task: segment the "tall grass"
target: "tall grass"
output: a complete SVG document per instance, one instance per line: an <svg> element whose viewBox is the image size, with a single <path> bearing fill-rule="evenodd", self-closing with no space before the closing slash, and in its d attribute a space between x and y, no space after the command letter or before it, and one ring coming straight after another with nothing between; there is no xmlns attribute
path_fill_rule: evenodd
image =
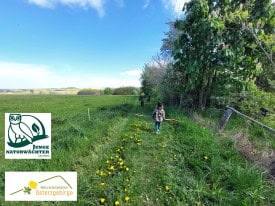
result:
<svg viewBox="0 0 275 206"><path fill-rule="evenodd" d="M257 205L275 205L274 187L266 179L266 170L253 165L241 157L236 150L233 141L228 138L220 139L210 130L195 123L191 120L172 108L166 108L167 118L177 118L181 123L175 123L163 122L160 135L155 135L153 127L154 123L150 118L154 105L146 104L144 108L139 107L136 97L112 97L41 96L36 98L15 96L6 98L5 108L2 112L9 110L13 112L52 112L52 160L5 160L2 153L0 169L1 173L0 190L2 194L4 190L4 171L78 171L78 202L4 202L4 197L0 195L0 202L4 205L112 205L116 203L123 205ZM22 101L21 109L16 108L15 101ZM91 109L91 121L88 121L87 108ZM42 106L32 110L32 104ZM134 116L136 113L145 115L145 117Z"/></svg>

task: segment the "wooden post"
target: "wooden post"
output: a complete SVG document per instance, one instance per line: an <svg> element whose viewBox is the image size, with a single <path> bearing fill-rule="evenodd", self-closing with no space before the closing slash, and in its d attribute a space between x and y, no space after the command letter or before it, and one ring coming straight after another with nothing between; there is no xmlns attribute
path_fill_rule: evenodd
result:
<svg viewBox="0 0 275 206"><path fill-rule="evenodd" d="M91 120L90 117L89 107L88 110L88 118L89 122Z"/></svg>
<svg viewBox="0 0 275 206"><path fill-rule="evenodd" d="M265 129L273 133L275 133L275 130L274 129L263 124L255 120L248 116L243 114L235 109L231 107L227 107L227 109L223 116L221 120L218 128L219 130L223 130L225 127L232 113L234 112L238 115L247 120L249 120Z"/></svg>
<svg viewBox="0 0 275 206"><path fill-rule="evenodd" d="M218 128L219 130L223 130L225 127L230 117L233 112L233 109L232 111L229 107L224 114L221 120Z"/></svg>
<svg viewBox="0 0 275 206"><path fill-rule="evenodd" d="M244 118L251 121L256 124L269 131L273 133L275 133L275 130L274 129L263 124L255 120L248 116L243 114L235 109L231 107L226 107L229 109L230 109L243 118Z"/></svg>

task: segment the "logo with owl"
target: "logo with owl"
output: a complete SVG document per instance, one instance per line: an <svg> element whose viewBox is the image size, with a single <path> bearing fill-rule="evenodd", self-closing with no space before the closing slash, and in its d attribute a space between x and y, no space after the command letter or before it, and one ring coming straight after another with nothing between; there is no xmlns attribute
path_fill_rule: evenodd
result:
<svg viewBox="0 0 275 206"><path fill-rule="evenodd" d="M45 128L42 122L36 117L32 115L24 114L16 114L10 113L9 116L8 138L8 145L14 148L18 148L23 147L27 145L32 144L37 141L43 139L48 138L48 136L46 133Z"/></svg>
<svg viewBox="0 0 275 206"><path fill-rule="evenodd" d="M51 113L5 113L5 158L8 159L51 159Z"/></svg>

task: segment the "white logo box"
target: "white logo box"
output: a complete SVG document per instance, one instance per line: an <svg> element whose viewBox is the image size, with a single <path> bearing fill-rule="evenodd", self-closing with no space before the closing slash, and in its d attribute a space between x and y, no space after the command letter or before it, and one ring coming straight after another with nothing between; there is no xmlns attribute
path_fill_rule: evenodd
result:
<svg viewBox="0 0 275 206"><path fill-rule="evenodd" d="M8 159L51 159L51 113L5 113L5 158Z"/></svg>
<svg viewBox="0 0 275 206"><path fill-rule="evenodd" d="M5 172L5 201L77 201L77 172Z"/></svg>

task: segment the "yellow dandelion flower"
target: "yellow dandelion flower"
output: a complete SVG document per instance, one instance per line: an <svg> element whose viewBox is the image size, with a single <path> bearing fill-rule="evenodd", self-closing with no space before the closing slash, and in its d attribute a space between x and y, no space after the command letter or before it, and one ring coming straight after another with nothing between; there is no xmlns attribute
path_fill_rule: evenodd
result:
<svg viewBox="0 0 275 206"><path fill-rule="evenodd" d="M120 149L123 150L125 148L121 146Z"/></svg>
<svg viewBox="0 0 275 206"><path fill-rule="evenodd" d="M105 184L106 183L102 182L101 181L100 186L104 186Z"/></svg>
<svg viewBox="0 0 275 206"><path fill-rule="evenodd" d="M166 185L165 188L166 192L167 191L170 189L169 186Z"/></svg>
<svg viewBox="0 0 275 206"><path fill-rule="evenodd" d="M31 180L29 183L29 187L32 189L36 189L38 184L37 182Z"/></svg>
<svg viewBox="0 0 275 206"><path fill-rule="evenodd" d="M130 200L130 197L128 196L126 196L125 199L126 202Z"/></svg>
<svg viewBox="0 0 275 206"><path fill-rule="evenodd" d="M127 167L124 169L128 172L129 171L129 167Z"/></svg>
<svg viewBox="0 0 275 206"><path fill-rule="evenodd" d="M104 204L103 203L105 202L105 198L100 198L100 203Z"/></svg>
<svg viewBox="0 0 275 206"><path fill-rule="evenodd" d="M120 163L122 161L124 160L121 158L119 158Z"/></svg>
<svg viewBox="0 0 275 206"><path fill-rule="evenodd" d="M204 159L207 160L208 160L208 156L204 156Z"/></svg>
<svg viewBox="0 0 275 206"><path fill-rule="evenodd" d="M108 164L111 162L108 160L105 162Z"/></svg>
<svg viewBox="0 0 275 206"><path fill-rule="evenodd" d="M201 202L200 201L196 201L196 206L201 206Z"/></svg>
<svg viewBox="0 0 275 206"><path fill-rule="evenodd" d="M98 170L97 169L96 174L99 174L101 172Z"/></svg>
<svg viewBox="0 0 275 206"><path fill-rule="evenodd" d="M119 165L121 166L125 163L123 161L118 163L120 164Z"/></svg>
<svg viewBox="0 0 275 206"><path fill-rule="evenodd" d="M120 204L120 202L119 201L115 201L115 206L119 206Z"/></svg>
<svg viewBox="0 0 275 206"><path fill-rule="evenodd" d="M104 176L106 174L102 171L101 170L99 175L101 176Z"/></svg>
<svg viewBox="0 0 275 206"><path fill-rule="evenodd" d="M109 170L114 170L115 168L113 165L109 167Z"/></svg>

